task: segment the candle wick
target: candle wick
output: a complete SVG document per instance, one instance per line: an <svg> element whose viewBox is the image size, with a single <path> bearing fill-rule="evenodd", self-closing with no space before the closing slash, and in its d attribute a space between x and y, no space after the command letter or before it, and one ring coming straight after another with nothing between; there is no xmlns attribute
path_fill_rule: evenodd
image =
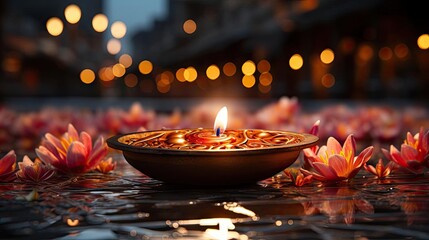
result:
<svg viewBox="0 0 429 240"><path fill-rule="evenodd" d="M220 135L220 128L219 126L216 130L216 136L219 137Z"/></svg>

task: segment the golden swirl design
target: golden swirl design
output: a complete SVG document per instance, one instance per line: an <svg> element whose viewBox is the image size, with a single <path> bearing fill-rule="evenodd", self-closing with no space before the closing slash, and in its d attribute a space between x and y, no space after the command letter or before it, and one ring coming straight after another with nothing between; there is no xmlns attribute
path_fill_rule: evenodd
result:
<svg viewBox="0 0 429 240"><path fill-rule="evenodd" d="M280 131L254 129L246 130L227 130L220 136L215 136L212 129L185 129L181 130L165 130L144 132L136 134L134 134L130 137L119 140L125 144L137 147L148 148L158 148L184 150L211 150L234 149L254 149L289 145L302 142L305 139L303 135Z"/></svg>

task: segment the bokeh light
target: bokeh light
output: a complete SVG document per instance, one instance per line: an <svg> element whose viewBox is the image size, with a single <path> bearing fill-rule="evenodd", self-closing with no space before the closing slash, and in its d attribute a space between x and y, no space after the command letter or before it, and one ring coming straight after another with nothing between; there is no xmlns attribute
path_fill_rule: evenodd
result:
<svg viewBox="0 0 429 240"><path fill-rule="evenodd" d="M213 65L212 65L207 68L206 73L207 77L212 80L216 80L219 76L220 75L220 71L218 67L219 66Z"/></svg>
<svg viewBox="0 0 429 240"><path fill-rule="evenodd" d="M53 36L59 36L62 32L64 28L63 22L59 18L55 17L53 17L49 19L46 24L47 31Z"/></svg>
<svg viewBox="0 0 429 240"><path fill-rule="evenodd" d="M110 39L107 43L107 50L110 54L114 55L119 53L121 50L121 42L117 39Z"/></svg>
<svg viewBox="0 0 429 240"><path fill-rule="evenodd" d="M119 39L123 38L126 34L127 30L126 24L120 21L117 21L113 23L111 27L111 33L113 37Z"/></svg>
<svg viewBox="0 0 429 240"><path fill-rule="evenodd" d="M186 80L184 76L184 74L185 68L181 68L177 70L176 73L176 79L180 82L185 82Z"/></svg>
<svg viewBox="0 0 429 240"><path fill-rule="evenodd" d="M191 19L186 20L183 24L183 29L185 33L190 34L194 33L196 31L197 27L197 25L195 21Z"/></svg>
<svg viewBox="0 0 429 240"><path fill-rule="evenodd" d="M188 82L192 82L195 81L198 75L198 74L195 68L191 66L187 68L186 68L184 72L184 77Z"/></svg>
<svg viewBox="0 0 429 240"><path fill-rule="evenodd" d="M100 14L95 15L92 20L92 24L93 28L96 32L103 32L107 29L108 25L108 19L106 15L100 13Z"/></svg>
<svg viewBox="0 0 429 240"><path fill-rule="evenodd" d="M86 69L82 70L80 74L80 78L82 82L88 84L92 83L95 79L95 73L90 69Z"/></svg>
<svg viewBox="0 0 429 240"><path fill-rule="evenodd" d="M124 82L127 87L132 88L136 86L137 86L138 82L138 78L135 74L131 73L127 74L124 78Z"/></svg>
<svg viewBox="0 0 429 240"><path fill-rule="evenodd" d="M257 65L257 68L260 73L269 72L271 68L271 66L269 62L267 60L263 59L264 60L259 61Z"/></svg>
<svg viewBox="0 0 429 240"><path fill-rule="evenodd" d="M123 65L119 63L115 64L112 68L112 72L115 77L121 77L126 73L126 69L125 69L124 65Z"/></svg>
<svg viewBox="0 0 429 240"><path fill-rule="evenodd" d="M140 73L145 74L150 74L152 72L153 68L153 64L148 60L144 60L139 63L139 69Z"/></svg>
<svg viewBox="0 0 429 240"><path fill-rule="evenodd" d="M249 76L254 74L256 70L256 67L254 62L250 60L246 61L242 66L242 73L245 75Z"/></svg>
<svg viewBox="0 0 429 240"><path fill-rule="evenodd" d="M73 4L71 4L65 8L64 14L67 21L68 22L72 24L78 23L81 18L81 10L77 5Z"/></svg>
<svg viewBox="0 0 429 240"><path fill-rule="evenodd" d="M379 58L384 61L390 60L392 58L393 54L393 52L391 48L387 47L383 47L379 50L378 54Z"/></svg>
<svg viewBox="0 0 429 240"><path fill-rule="evenodd" d="M224 64L223 69L223 73L227 76L231 77L232 76L236 73L236 68L235 64L231 62L228 62Z"/></svg>
<svg viewBox="0 0 429 240"><path fill-rule="evenodd" d="M267 86L271 85L273 78L271 74L272 73L266 72L262 73L259 77L259 83L263 86Z"/></svg>
<svg viewBox="0 0 429 240"><path fill-rule="evenodd" d="M323 63L328 64L332 63L333 62L335 57L334 53L332 49L326 48L328 49L323 50L320 55L320 59Z"/></svg>
<svg viewBox="0 0 429 240"><path fill-rule="evenodd" d="M121 55L119 59L119 63L121 63L125 68L129 68L132 64L133 61L131 56L128 54L124 54L122 55Z"/></svg>
<svg viewBox="0 0 429 240"><path fill-rule="evenodd" d="M303 65L303 60L302 56L298 54L295 54L290 58L289 63L290 67L294 70L299 70Z"/></svg>
<svg viewBox="0 0 429 240"><path fill-rule="evenodd" d="M321 81L322 85L327 88L330 88L334 86L335 82L335 78L332 74L328 73L324 75L323 74Z"/></svg>
<svg viewBox="0 0 429 240"><path fill-rule="evenodd" d="M409 49L408 49L407 45L403 44L405 43L400 43L395 46L394 51L395 55L399 58L405 58L407 57L409 53Z"/></svg>
<svg viewBox="0 0 429 240"><path fill-rule="evenodd" d="M242 85L247 88L251 88L255 85L256 81L255 77L252 75L244 75L242 79Z"/></svg>
<svg viewBox="0 0 429 240"><path fill-rule="evenodd" d="M429 48L429 34L423 34L419 36L417 40L417 44L419 48L425 50Z"/></svg>

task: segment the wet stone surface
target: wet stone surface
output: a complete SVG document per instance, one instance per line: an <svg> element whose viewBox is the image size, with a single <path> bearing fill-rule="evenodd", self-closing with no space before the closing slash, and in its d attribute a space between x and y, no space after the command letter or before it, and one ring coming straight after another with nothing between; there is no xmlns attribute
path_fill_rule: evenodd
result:
<svg viewBox="0 0 429 240"><path fill-rule="evenodd" d="M429 239L429 172L422 175L393 174L384 180L378 180L363 171L350 182L331 185L322 185L318 182L296 188L287 178L280 174L271 178L253 185L230 188L209 188L166 185L159 181L151 179L135 170L123 160L122 156L117 155L118 167L112 174L91 173L68 179L58 179L54 182L38 186L18 183L0 184L0 238L9 239L203 239ZM31 195L33 190L37 190L38 196Z"/></svg>

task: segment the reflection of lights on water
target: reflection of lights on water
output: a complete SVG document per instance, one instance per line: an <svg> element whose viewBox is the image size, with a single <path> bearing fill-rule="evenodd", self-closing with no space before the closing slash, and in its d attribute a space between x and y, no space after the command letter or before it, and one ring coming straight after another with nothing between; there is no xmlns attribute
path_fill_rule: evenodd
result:
<svg viewBox="0 0 429 240"><path fill-rule="evenodd" d="M387 47L383 47L379 50L378 55L381 60L382 60L386 61L391 59L393 55L393 52L391 48Z"/></svg>
<svg viewBox="0 0 429 240"><path fill-rule="evenodd" d="M79 220L77 219L73 219L75 220L68 218L67 220L67 224L72 227L77 226L79 224Z"/></svg>
<svg viewBox="0 0 429 240"><path fill-rule="evenodd" d="M326 74L322 77L321 82L324 87L329 88L333 87L335 83L335 77L331 74L328 73Z"/></svg>
<svg viewBox="0 0 429 240"><path fill-rule="evenodd" d="M242 85L247 88L251 88L255 85L256 81L255 77L252 75L248 76L250 75L244 75L242 79Z"/></svg>
<svg viewBox="0 0 429 240"><path fill-rule="evenodd" d="M231 62L227 62L223 67L223 73L227 76L231 77L232 76L236 73L236 68L235 64Z"/></svg>
<svg viewBox="0 0 429 240"><path fill-rule="evenodd" d="M247 209L235 202L231 202L233 203L227 203L224 205L224 209L231 211L235 213L242 214L250 217L254 217L256 216L255 212L251 211L252 210Z"/></svg>
<svg viewBox="0 0 429 240"><path fill-rule="evenodd" d="M95 31L98 32L103 32L107 29L108 25L108 19L106 15L100 13L100 14L95 15L92 20L92 25Z"/></svg>
<svg viewBox="0 0 429 240"><path fill-rule="evenodd" d="M424 50L429 48L429 34L423 34L419 36L417 40L417 44L419 48Z"/></svg>
<svg viewBox="0 0 429 240"><path fill-rule="evenodd" d="M72 24L74 24L78 22L81 18L81 10L77 5L73 4L72 4L68 6L67 6L64 11L64 14L67 21L68 22Z"/></svg>
<svg viewBox="0 0 429 240"><path fill-rule="evenodd" d="M109 41L108 39L107 45L107 49L110 54L114 55L120 52L121 48L121 42L117 39L110 39Z"/></svg>
<svg viewBox="0 0 429 240"><path fill-rule="evenodd" d="M244 75L250 76L254 74L256 70L256 67L254 62L250 60L246 61L242 66L242 71Z"/></svg>
<svg viewBox="0 0 429 240"><path fill-rule="evenodd" d="M323 63L328 64L332 63L335 57L333 50L332 50L328 48L324 50L323 50L320 55L320 59Z"/></svg>
<svg viewBox="0 0 429 240"><path fill-rule="evenodd" d="M148 74L152 72L153 68L153 67L152 63L148 60L144 60L139 63L139 71L143 74Z"/></svg>
<svg viewBox="0 0 429 240"><path fill-rule="evenodd" d="M126 33L127 29L126 24L120 21L117 21L113 23L111 27L111 33L113 37L119 39L124 37Z"/></svg>
<svg viewBox="0 0 429 240"><path fill-rule="evenodd" d="M64 27L63 23L60 19L56 17L53 17L49 19L46 24L47 31L53 36L59 36L62 32Z"/></svg>
<svg viewBox="0 0 429 240"><path fill-rule="evenodd" d="M295 54L290 58L289 63L290 67L294 70L299 70L303 65L303 60L302 56L298 54Z"/></svg>
<svg viewBox="0 0 429 240"><path fill-rule="evenodd" d="M90 69L86 69L82 70L80 74L80 78L82 82L88 84L92 83L95 79L95 73Z"/></svg>
<svg viewBox="0 0 429 240"><path fill-rule="evenodd" d="M190 34L194 33L196 31L197 27L197 25L194 20L190 19L186 20L183 24L183 29L185 33Z"/></svg>
<svg viewBox="0 0 429 240"><path fill-rule="evenodd" d="M177 70L176 73L176 79L180 82L185 82L186 80L184 76L184 74L185 68L181 68Z"/></svg>
<svg viewBox="0 0 429 240"><path fill-rule="evenodd" d="M220 71L218 67L216 65L212 65L207 68L206 73L207 77L212 80L216 80L219 76L220 75Z"/></svg>
<svg viewBox="0 0 429 240"><path fill-rule="evenodd" d="M186 68L184 72L184 77L188 82L192 82L195 81L198 75L198 74L195 68L191 66L191 67Z"/></svg>

